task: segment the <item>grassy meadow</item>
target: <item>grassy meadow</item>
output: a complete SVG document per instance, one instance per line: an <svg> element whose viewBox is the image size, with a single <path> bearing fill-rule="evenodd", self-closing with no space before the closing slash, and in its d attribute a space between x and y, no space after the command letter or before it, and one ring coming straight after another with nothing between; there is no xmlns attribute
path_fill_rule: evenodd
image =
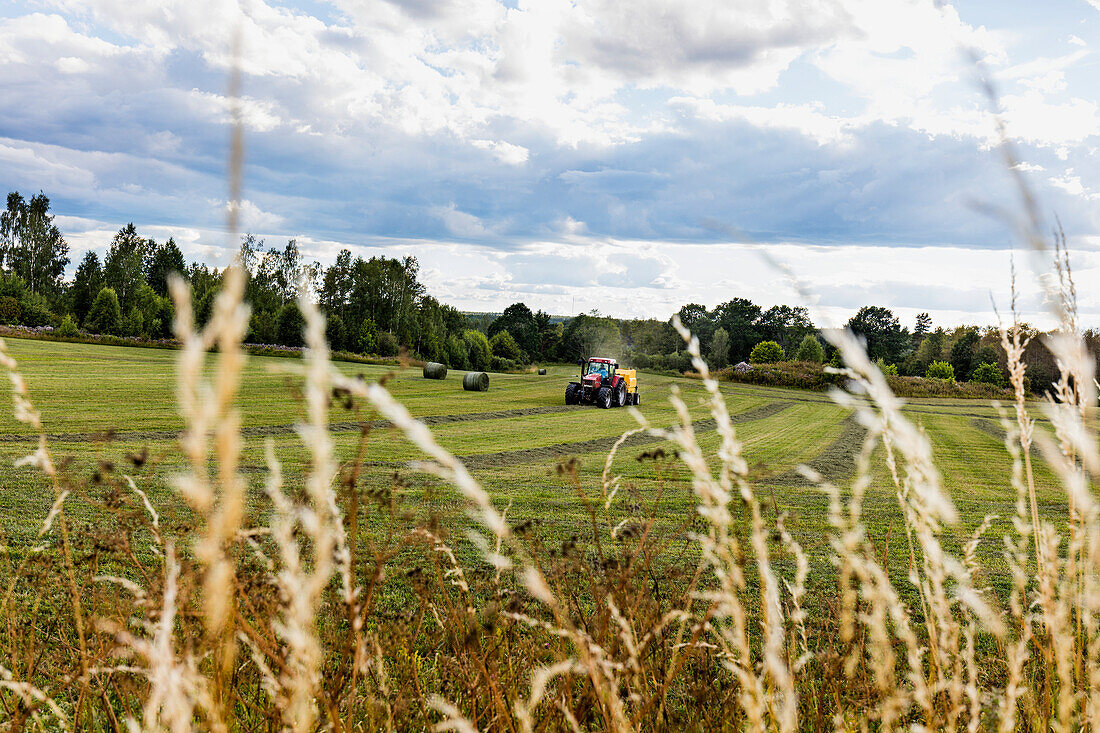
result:
<svg viewBox="0 0 1100 733"><path fill-rule="evenodd" d="M574 457L581 488L598 492L606 454L620 435L638 425L626 409L600 410L592 406L565 406L564 386L576 369L552 365L545 376L493 374L488 393L464 392L461 387L462 372L452 370L445 380L427 380L416 367L402 369L338 362L334 365L347 375L384 382L395 398L428 424L441 446L463 459L513 521L539 520L549 541L558 542L577 533L587 522L584 506L569 478L554 470L561 460ZM169 487L167 477L184 467L177 440L185 425L176 402L175 351L9 339L9 351L19 364L57 456L71 460L72 475L91 479L103 460L132 475L166 516L186 515L185 503ZM863 434L849 412L826 394L725 383L722 391L766 510L788 514L787 525L804 547L817 551L826 572L826 498L795 471L797 464L807 463L835 481L850 478ZM967 486L965 494L953 496L962 513L961 533L967 534L990 513L1008 520L1016 497L1005 490L1011 469L995 409L982 401L910 399L905 411L930 437L947 486ZM294 426L303 419L301 362L287 358L249 357L242 378L238 404L244 436L242 467L249 486L246 524L264 524L269 503L263 491L265 445L269 440L289 473L299 472L306 456ZM408 470L408 462L424 458L423 453L366 408L347 410L338 399L329 413L338 460L351 461L358 453L364 423L371 427L364 455L364 487L391 488L395 472L404 484L396 493L410 511L443 511L447 504L425 507L426 487L438 483ZM8 466L0 493L0 524L13 550L33 540L54 499L45 479L33 469L10 467L33 448L32 432L8 413L0 422L0 459ZM678 388L700 422L709 418L699 380L641 374L641 414L655 427L667 427L676 420L668 395ZM618 452L611 473L622 476L639 500L654 497L658 478L652 462L636 460L641 452L663 445L660 440L640 434ZM659 521L667 529L694 518L689 474L675 468L664 474ZM899 517L893 487L885 480L873 484L866 500L869 521L885 530ZM1057 481L1047 472L1040 472L1041 501L1058 504ZM713 452L720 441L711 421L699 427L699 444ZM147 451L151 462L137 469L127 458ZM901 542L895 545L898 563L906 563Z"/></svg>
<svg viewBox="0 0 1100 733"><path fill-rule="evenodd" d="M99 730L318 730L441 729L524 730L830 729L872 720L886 730L907 720L933 724L987 715L976 689L1003 691L1019 673L1005 637L981 628L953 593L970 583L994 605L1013 608L1029 583L1002 544L1023 516L998 411L976 400L909 399L900 411L923 435L959 518L945 523L919 495L899 498L899 485L918 492L904 431L873 444L862 470L856 465L867 431L855 411L827 394L722 382L716 386L741 449L736 457L703 380L640 373L641 416L653 429L678 427L677 444L640 430L632 410L564 405L564 388L576 368L552 365L546 374L493 374L486 394L461 390L461 371L430 381L418 369L332 363L348 381L318 394L308 360L252 356L231 370L232 402L200 390L199 402L233 408L209 413L219 422L239 414L239 430L211 430L197 466L185 457L175 351L12 339L6 343L39 413L57 475L18 462L39 446L34 426L7 413L0 420L0 531L4 536L0 701L15 730L30 726ZM1037 459L1032 471L1036 514L1052 524L1067 514L1064 483ZM392 411L371 386L377 384L429 428L438 446L460 459L492 505ZM1065 677L1020 697L1020 726L1047 728ZM240 516L219 468L239 447ZM302 425L327 418L332 455L330 486L313 480L329 471L325 443ZM201 474L219 492L198 499L179 478ZM940 551L965 558L966 572L943 568L928 559ZM954 649L930 657L910 628ZM202 372L217 385L222 356L210 353ZM966 685L946 682L944 658L951 660ZM800 464L815 470L824 485L803 478ZM219 561L232 569L228 580L213 571ZM910 684L894 677L908 664ZM827 485L840 487L831 506Z"/></svg>

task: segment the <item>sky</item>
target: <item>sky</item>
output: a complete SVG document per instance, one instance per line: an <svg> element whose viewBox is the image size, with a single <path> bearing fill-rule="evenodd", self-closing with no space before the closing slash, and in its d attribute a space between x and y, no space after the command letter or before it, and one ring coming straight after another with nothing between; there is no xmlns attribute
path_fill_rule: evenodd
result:
<svg viewBox="0 0 1100 733"><path fill-rule="evenodd" d="M431 295L467 311L499 311L517 300L562 316L593 311L624 317L667 317L688 301L711 306L740 296L764 305L803 304L789 278L799 279L821 319L842 321L866 303L892 308L908 326L924 310L939 324L992 323L1009 308L1012 261L1019 271L1023 317L1043 323L1032 261L1016 234L1020 199L997 143L996 106L1048 227L1062 224L1070 247L1084 324L1100 326L1100 165L1100 0L945 2L891 0L243 0L239 3L207 0L0 0L0 188L49 195L75 264L89 248L103 253L116 231L131 220L146 237L175 239L187 257L224 267L238 246L226 229L230 70L239 63L246 152L241 226L276 247L295 237L307 258L329 265L342 247L359 255L416 256ZM998 93L992 102L978 83L984 72Z"/></svg>

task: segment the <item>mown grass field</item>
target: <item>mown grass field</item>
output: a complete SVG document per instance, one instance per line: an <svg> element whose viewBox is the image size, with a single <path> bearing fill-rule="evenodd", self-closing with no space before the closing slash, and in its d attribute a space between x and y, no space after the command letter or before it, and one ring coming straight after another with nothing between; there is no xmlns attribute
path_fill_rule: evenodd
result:
<svg viewBox="0 0 1100 733"><path fill-rule="evenodd" d="M460 371L440 381L422 379L419 368L400 370L356 364L337 364L346 373L385 382L392 392L415 416L426 419L441 444L464 459L515 524L533 520L535 534L547 545L592 534L586 499L598 498L605 458L612 442L637 424L627 410L564 406L564 385L576 369L564 366L550 367L546 376L492 374L488 393L463 392ZM183 465L176 439L183 422L175 402L175 351L11 339L7 346L20 365L58 458L71 459L65 470L82 482L89 500L108 490L94 480L102 460L131 476L151 497L168 528L185 532L193 521L182 499L170 488L169 477ZM807 463L843 486L864 433L851 415L824 394L726 383L722 385L758 494L768 514L787 513L787 525L810 554L813 572L830 573L825 497L796 473L797 464ZM987 514L999 515L981 550L988 566L998 566L1000 540L1016 501L1009 488L1010 462L1002 444L994 407L978 401L911 400L905 412L929 433L944 482L961 513L955 539L962 542ZM238 403L246 437L241 469L250 484L248 525L266 522L264 445L271 441L288 474L288 485L299 484L306 455L293 428L301 417L300 362L291 359L253 357L248 360ZM337 401L332 410L333 435L340 461L351 461L360 445L363 422L370 424L361 489L369 494L393 492L397 521L410 527L435 517L463 523L462 504L454 492L407 466L422 454L368 410L347 409ZM688 472L673 461L637 460L640 453L662 445L652 437L636 436L619 451L611 473L623 475L623 488L609 513L597 512L598 525L653 513L659 529L675 541L695 519ZM0 420L0 524L9 548L17 553L31 544L54 498L53 489L33 469L12 467L15 460L34 449L27 429L7 412ZM692 409L703 447L716 449L718 438L700 402L704 392L698 380L641 374L641 414L655 427L669 426L675 418L667 397L677 388ZM896 569L903 570L908 556L893 489L881 456L877 456L873 484L864 505L869 533ZM69 515L94 533L110 532L113 515L77 496L68 503ZM1051 475L1039 467L1040 497L1046 511L1055 514L1062 501ZM363 525L381 530L385 514L362 502ZM145 450L151 459L138 469L126 458ZM556 467L575 457L576 479ZM463 557L477 555L459 539Z"/></svg>

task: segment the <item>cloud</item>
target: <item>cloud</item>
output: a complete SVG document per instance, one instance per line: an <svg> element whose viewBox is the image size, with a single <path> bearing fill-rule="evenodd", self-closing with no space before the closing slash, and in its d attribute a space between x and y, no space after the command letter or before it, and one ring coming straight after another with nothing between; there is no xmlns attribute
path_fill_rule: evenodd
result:
<svg viewBox="0 0 1100 733"><path fill-rule="evenodd" d="M669 100L670 105L703 120L718 122L741 120L749 123L758 128L795 130L812 139L820 145L850 142L854 130L869 121L864 119L832 116L825 113L823 104L819 103L795 105L781 104L771 107L717 104L709 98L674 97Z"/></svg>
<svg viewBox="0 0 1100 733"><path fill-rule="evenodd" d="M995 148L995 122L960 49L973 49L998 84L1006 123L1043 211L1057 212L1075 242L1100 241L1100 216L1091 197L1100 191L1100 167L1094 162L1100 119L1090 67L1096 33L1075 17L1068 42L1066 13L1040 24L1048 10L1030 9L1013 18L927 0L783 0L765 3L581 0L520 3L500 0L345 0L301 4L256 0L243 5L206 0L136 4L119 0L49 0L50 11L0 18L1 168L8 189L45 190L64 217L100 223L82 232L81 247L133 219L152 232L187 231L189 252L227 262L224 226L229 107L227 88L235 28L242 29L243 114L246 125L245 226L277 239L299 236L323 259L345 244L363 252L424 255L436 268L431 287L460 303L529 296L555 310L606 299L630 309L673 309L677 298L747 288L767 298L776 280L733 259L706 260L731 234L768 245L830 246L833 257L862 268L861 256L842 248L857 245L886 263L886 250L926 246L932 275L955 268L954 251L994 251L1010 239L1012 227L978 212L975 203L1011 204L1017 197ZM986 260L966 259L966 268L986 268Z"/></svg>
<svg viewBox="0 0 1100 733"><path fill-rule="evenodd" d="M489 151L498 160L505 163L513 165L520 165L527 162L530 152L527 148L502 141L495 141L480 139L471 140L472 145L477 148Z"/></svg>
<svg viewBox="0 0 1100 733"><path fill-rule="evenodd" d="M492 233L477 216L458 210L453 202L445 206L433 208L432 212L444 225L448 233L455 236L466 238L475 238L491 236Z"/></svg>
<svg viewBox="0 0 1100 733"><path fill-rule="evenodd" d="M284 226L286 222L285 218L277 214L263 210L253 202L243 198L238 205L239 225L242 230L253 232L268 232ZM232 211L233 206L232 202L226 202L225 209L227 214Z"/></svg>

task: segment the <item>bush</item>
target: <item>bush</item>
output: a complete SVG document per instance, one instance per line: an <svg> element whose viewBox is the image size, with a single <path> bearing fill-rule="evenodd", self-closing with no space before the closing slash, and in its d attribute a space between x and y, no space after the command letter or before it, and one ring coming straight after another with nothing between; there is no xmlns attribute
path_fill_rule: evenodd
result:
<svg viewBox="0 0 1100 733"><path fill-rule="evenodd" d="M762 341L755 346L750 353L749 360L752 364L771 363L778 362L783 360L785 355L781 346L776 341Z"/></svg>
<svg viewBox="0 0 1100 733"><path fill-rule="evenodd" d="M338 314L330 314L326 320L326 339L332 351L338 351L345 348L346 336L346 329L343 321Z"/></svg>
<svg viewBox="0 0 1100 733"><path fill-rule="evenodd" d="M269 311L261 310L255 310L250 317L249 327L246 337L246 342L258 344L274 344L277 339L275 314Z"/></svg>
<svg viewBox="0 0 1100 733"><path fill-rule="evenodd" d="M447 339L446 349L447 353L447 362L449 366L456 369L467 370L470 368L466 342L455 334L451 334Z"/></svg>
<svg viewBox="0 0 1100 733"><path fill-rule="evenodd" d="M504 358L497 356L490 357L489 367L489 371L501 373L506 372L516 371L520 369L520 365L513 360Z"/></svg>
<svg viewBox="0 0 1100 733"><path fill-rule="evenodd" d="M712 368L719 369L726 367L728 364L729 348L730 341L728 332L723 328L719 327L712 337L711 345L708 355L708 366Z"/></svg>
<svg viewBox="0 0 1100 733"><path fill-rule="evenodd" d="M798 361L815 363L820 364L824 361L824 351L820 342L814 334L807 334L803 339L798 349L796 359Z"/></svg>
<svg viewBox="0 0 1100 733"><path fill-rule="evenodd" d="M80 335L76 324L71 315L66 315L62 320L57 330L57 334L62 337L69 338L74 338Z"/></svg>
<svg viewBox="0 0 1100 733"><path fill-rule="evenodd" d="M896 364L888 364L880 357L874 361L875 366L879 369L879 371L885 375L894 376L898 376L898 369Z"/></svg>
<svg viewBox="0 0 1100 733"><path fill-rule="evenodd" d="M978 367L974 369L971 375L971 381L1001 387L1005 385L1007 381L1002 371L996 364L990 363L981 363Z"/></svg>
<svg viewBox="0 0 1100 733"><path fill-rule="evenodd" d="M748 371L738 372L734 366L720 371L716 376L720 379L734 382L759 385L785 387L820 391L843 386L847 380L844 375L828 372L820 365L806 362L783 362L771 364L761 364Z"/></svg>
<svg viewBox="0 0 1100 733"><path fill-rule="evenodd" d="M518 362L522 359L522 354L517 343L514 339L506 330L498 331L489 341L492 354L495 357Z"/></svg>
<svg viewBox="0 0 1100 733"><path fill-rule="evenodd" d="M420 356L426 361L445 363L447 362L446 340L438 333L431 331L423 339L418 349Z"/></svg>
<svg viewBox="0 0 1100 733"><path fill-rule="evenodd" d="M144 320L141 311L133 306L122 319L121 328L121 335L132 337L139 337L143 334L144 328Z"/></svg>
<svg viewBox="0 0 1100 733"><path fill-rule="evenodd" d="M85 326L90 332L113 335L118 335L122 327L122 320L118 298L114 289L110 287L104 287L99 291L85 320Z"/></svg>
<svg viewBox="0 0 1100 733"><path fill-rule="evenodd" d="M304 318L297 304L293 302L288 302L280 308L276 316L276 339L279 344L289 346L302 346L304 342L304 331L305 323Z"/></svg>
<svg viewBox="0 0 1100 733"><path fill-rule="evenodd" d="M397 338L391 333L386 330L378 334L377 345L377 355L389 357L397 356L399 352L399 344Z"/></svg>
<svg viewBox="0 0 1100 733"><path fill-rule="evenodd" d="M21 323L21 308L17 299L11 296L0 297L0 323L7 325L13 325Z"/></svg>
<svg viewBox="0 0 1100 733"><path fill-rule="evenodd" d="M359 327L349 340L349 345L353 351L364 354L379 353L379 336L374 320L367 318L360 323ZM394 352L396 355L396 345Z"/></svg>
<svg viewBox="0 0 1100 733"><path fill-rule="evenodd" d="M21 312L20 323L27 326L35 327L55 324L57 321L46 298L36 293L28 293L19 299L19 304Z"/></svg>
<svg viewBox="0 0 1100 733"><path fill-rule="evenodd" d="M953 366L949 363L941 361L937 361L930 364L925 373L925 377L931 379L937 379L953 383L955 380L955 374Z"/></svg>
<svg viewBox="0 0 1100 733"><path fill-rule="evenodd" d="M961 383L939 379L899 376L888 376L887 381L894 394L899 397L945 397L967 399L1012 399L1012 393L1002 388L992 385L974 382Z"/></svg>
<svg viewBox="0 0 1100 733"><path fill-rule="evenodd" d="M471 329L464 332L463 336L463 340L466 344L470 369L477 370L486 370L490 367L491 349L487 337L479 331Z"/></svg>
<svg viewBox="0 0 1100 733"><path fill-rule="evenodd" d="M630 355L629 361L630 367L655 372L680 375L692 369L691 356L685 351L665 355L661 354L646 354L638 353Z"/></svg>

